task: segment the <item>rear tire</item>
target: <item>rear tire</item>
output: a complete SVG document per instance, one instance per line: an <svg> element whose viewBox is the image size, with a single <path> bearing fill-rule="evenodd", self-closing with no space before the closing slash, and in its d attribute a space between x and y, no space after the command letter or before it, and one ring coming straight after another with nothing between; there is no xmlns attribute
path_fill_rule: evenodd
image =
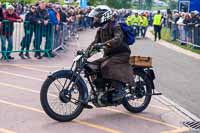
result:
<svg viewBox="0 0 200 133"><path fill-rule="evenodd" d="M83 104L79 102L78 104L79 104L73 113L69 115L62 115L56 112L55 111L53 108L52 109L48 100L48 96L53 94L48 94L50 87L54 82L55 85L54 81L64 79L70 79L71 75L72 74L67 75L63 74L61 74L54 77L49 77L44 83L41 89L40 96L40 98L41 104L44 110L48 116L57 121L62 122L67 122L72 120L79 116L80 114L83 110L84 106ZM77 81L76 87L77 85L77 90L79 94L79 100L83 99L83 95L84 93L82 88L81 90L81 86ZM62 103L63 107L65 103L63 102L58 98L60 102L60 106ZM67 102L66 104L68 104ZM65 111L65 108L64 109ZM67 108L66 109L67 111Z"/></svg>
<svg viewBox="0 0 200 133"><path fill-rule="evenodd" d="M143 97L145 97L144 102L140 105L142 106L136 107L135 107L129 103L131 101L126 98L124 98L123 103L124 108L125 108L130 112L135 113L139 113L145 110L149 104L151 100L152 89L151 88L151 83L150 79L146 76L145 72L141 71L134 71L136 77L137 76L138 76L142 78L146 86L145 96ZM149 95L146 95L147 94Z"/></svg>

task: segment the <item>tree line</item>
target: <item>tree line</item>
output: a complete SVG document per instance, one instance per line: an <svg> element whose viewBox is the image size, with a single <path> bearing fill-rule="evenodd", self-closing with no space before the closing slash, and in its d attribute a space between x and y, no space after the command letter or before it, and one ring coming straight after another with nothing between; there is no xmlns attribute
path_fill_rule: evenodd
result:
<svg viewBox="0 0 200 133"><path fill-rule="evenodd" d="M153 1L155 0L88 0L88 5L93 6L100 5L102 4L107 5L113 8L119 9L124 8L129 8L146 9L151 10L153 5ZM7 2L11 3L15 3L30 4L35 3L39 0L0 0L1 3ZM177 6L177 0L160 0L168 3L169 3L169 7L172 9L175 9ZM64 3L64 0L45 0L46 2L50 2L54 3L58 2L62 4ZM75 2L78 0L74 0Z"/></svg>

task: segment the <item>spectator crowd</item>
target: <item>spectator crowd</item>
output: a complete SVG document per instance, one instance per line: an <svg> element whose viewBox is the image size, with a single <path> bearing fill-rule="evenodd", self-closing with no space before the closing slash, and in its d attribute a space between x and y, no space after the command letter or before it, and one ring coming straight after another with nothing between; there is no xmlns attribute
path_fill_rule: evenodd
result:
<svg viewBox="0 0 200 133"><path fill-rule="evenodd" d="M136 27L136 34L144 37L148 27L150 26L154 26L154 30L155 32L159 31L159 39L161 39L161 32L162 28L167 28L166 32L169 32L171 35L171 40L173 41L177 40L181 42L182 46L188 44L192 45L196 48L200 48L200 14L198 11L184 12L179 12L176 10L172 11L168 9L169 10L163 11L158 11L157 13L153 11L136 11L126 10L120 11L121 16L125 16L121 18L124 18L127 24ZM158 16L159 13L161 15L161 19L158 19L160 23L159 28L155 26L156 18L155 16ZM155 42L157 37L155 33Z"/></svg>
<svg viewBox="0 0 200 133"><path fill-rule="evenodd" d="M15 59L11 55L13 51L13 38L13 32L16 27L15 23L23 23L24 32L24 36L20 42L21 46L19 55L22 59L26 59L26 58L30 59L31 57L29 53L31 51L30 48L33 48L34 53L34 57L38 59L42 59L44 57L53 57L56 55L51 51L57 48L64 43L65 39L69 36L75 36L79 30L83 30L87 28L93 28L92 21L93 18L89 18L88 15L92 9L90 7L83 9L79 7L73 6L67 6L63 7L58 3L46 3L42 0L39 0L36 4L25 7L28 8L28 12L21 7L17 5L11 4L4 5L0 4L0 28L1 50L2 55L1 59L6 60L11 60ZM44 50L41 50L41 44L44 37L45 39L45 43ZM41 53L42 52L45 54L41 55ZM33 46L30 45L33 44Z"/></svg>
<svg viewBox="0 0 200 133"><path fill-rule="evenodd" d="M189 43L194 45L196 47L200 47L200 15L198 11L192 11L191 13L187 13L183 12L179 13L176 11L174 12L169 14L168 17L167 21L168 23L168 27L171 31L172 35L172 39L173 41L177 39L184 45Z"/></svg>
<svg viewBox="0 0 200 133"><path fill-rule="evenodd" d="M54 57L55 55L52 51L63 45L66 40L72 36L76 36L79 30L83 30L89 28L93 28L93 18L89 18L89 14L93 8L90 7L83 9L77 6L62 6L58 3L46 3L42 0L39 0L36 4L32 5L8 4L0 4L0 31L1 47L0 51L2 55L1 59L6 60L12 60L15 58L11 56L13 49L14 37L13 33L16 27L15 23L19 23L23 24L24 34L20 41L20 49L14 49L14 51L20 51L19 54L20 58L24 59L28 58L29 60L31 57L29 53L34 51L34 57L38 59L42 59L44 57ZM161 39L161 35L160 32L163 26L168 28L173 40L177 40L181 41L181 44L186 44L190 43L200 47L200 15L198 11L193 11L190 13L180 13L177 11L173 11L167 10L165 13L158 11L158 14L154 12L148 11L134 11L126 9L122 9L118 10L113 9L114 14L114 18L119 22L126 22L126 25L133 26L135 30L136 36L140 36L144 38L146 34L147 28L154 25L154 30L158 33L158 38ZM45 40L44 49L41 48L43 37ZM156 16L159 21L156 22L160 23L156 26L155 25L156 21L155 20ZM155 35L155 42L157 38L157 33ZM42 56L41 53L45 53ZM33 50L29 49L33 48Z"/></svg>

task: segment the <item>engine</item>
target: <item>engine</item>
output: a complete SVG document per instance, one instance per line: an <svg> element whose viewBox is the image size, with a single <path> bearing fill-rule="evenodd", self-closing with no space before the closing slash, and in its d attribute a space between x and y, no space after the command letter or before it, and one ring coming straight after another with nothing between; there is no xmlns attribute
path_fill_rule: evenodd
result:
<svg viewBox="0 0 200 133"><path fill-rule="evenodd" d="M96 87L97 91L96 90L96 95L93 95L92 101L95 106L98 107L103 107L107 106L108 100L108 96L107 92L109 87L109 83L105 80L100 78L98 78L94 80L93 83Z"/></svg>

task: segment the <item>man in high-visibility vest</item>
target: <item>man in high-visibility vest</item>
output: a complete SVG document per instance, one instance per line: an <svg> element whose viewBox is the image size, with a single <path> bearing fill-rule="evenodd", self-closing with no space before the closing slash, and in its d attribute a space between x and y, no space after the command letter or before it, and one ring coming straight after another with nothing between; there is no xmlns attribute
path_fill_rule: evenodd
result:
<svg viewBox="0 0 200 133"><path fill-rule="evenodd" d="M127 25L130 26L134 26L136 29L136 35L139 35L140 31L141 17L139 16L137 12L136 11L135 15L131 15L127 17L126 22Z"/></svg>
<svg viewBox="0 0 200 133"><path fill-rule="evenodd" d="M154 27L154 28L155 42L157 39L157 34L160 41L161 38L161 34L162 22L162 16L160 12L160 10L158 10L157 14L154 15L153 23Z"/></svg>
<svg viewBox="0 0 200 133"><path fill-rule="evenodd" d="M141 32L143 39L145 37L148 25L148 20L145 14L143 13L141 16Z"/></svg>
<svg viewBox="0 0 200 133"><path fill-rule="evenodd" d="M126 22L126 23L128 26L132 26L133 24L134 16L131 15L127 17Z"/></svg>
<svg viewBox="0 0 200 133"><path fill-rule="evenodd" d="M131 15L127 17L126 22L127 25L129 26L133 26L134 25L139 26L141 21L141 19L139 15L137 14L139 13L135 13L135 15Z"/></svg>
<svg viewBox="0 0 200 133"><path fill-rule="evenodd" d="M138 25L140 25L141 19L141 17L137 14L139 13L135 13L134 17L133 24Z"/></svg>
<svg viewBox="0 0 200 133"><path fill-rule="evenodd" d="M139 37L140 32L141 18L138 14L137 11L134 16L133 23L133 24L136 28L136 35L138 35Z"/></svg>

